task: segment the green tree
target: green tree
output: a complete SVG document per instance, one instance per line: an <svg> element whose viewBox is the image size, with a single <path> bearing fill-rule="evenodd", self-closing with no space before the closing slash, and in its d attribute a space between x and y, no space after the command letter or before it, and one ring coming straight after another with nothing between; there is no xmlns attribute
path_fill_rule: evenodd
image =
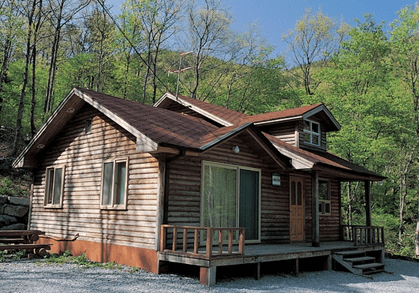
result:
<svg viewBox="0 0 419 293"><path fill-rule="evenodd" d="M293 64L300 69L306 95L313 95L313 88L316 88L317 83L313 81L312 74L312 68L314 62L318 63L325 60L334 53L338 49L339 43L343 38L345 34L345 29L347 25L343 23L339 29L336 22L326 15L320 10L314 14L311 9L307 9L301 19L298 20L294 28L281 37L288 45L288 49L290 53Z"/></svg>
<svg viewBox="0 0 419 293"><path fill-rule="evenodd" d="M418 82L419 72L418 62L419 58L419 6L417 2L415 5L406 7L397 12L398 18L391 24L392 30L390 31L393 53L393 61L395 66L395 70L402 76L403 84L409 91L411 100L410 104L413 117L414 129L416 136L417 143L419 146L419 86ZM418 211L415 242L416 246L416 256L419 256L419 209ZM419 202L419 166L416 173L417 198ZM419 158L419 148L415 147L416 151L415 157Z"/></svg>
<svg viewBox="0 0 419 293"><path fill-rule="evenodd" d="M315 76L325 84L318 91L317 96L306 96L305 101L309 102L320 101L325 103L332 111L342 126L342 130L329 136L328 140L329 148L332 152L360 165L385 175L389 175L388 165L397 155L399 159L403 156L399 151L406 142L405 138L409 136L409 130L405 121L409 115L404 97L397 92L395 78L390 60L390 44L383 31L383 24L377 24L371 15L365 15L365 20L350 30L349 39L341 44L340 52L334 56L328 67L321 70ZM344 199L344 206L346 213L346 220L357 219L355 214L363 212L363 198L361 184L347 184L343 189L347 191L347 195ZM394 209L389 209L384 205L387 201L385 191L379 186L373 185L373 207L377 209L383 209L393 215ZM399 182L400 176L389 179ZM393 194L398 197L398 192ZM410 156L404 156L407 160Z"/></svg>

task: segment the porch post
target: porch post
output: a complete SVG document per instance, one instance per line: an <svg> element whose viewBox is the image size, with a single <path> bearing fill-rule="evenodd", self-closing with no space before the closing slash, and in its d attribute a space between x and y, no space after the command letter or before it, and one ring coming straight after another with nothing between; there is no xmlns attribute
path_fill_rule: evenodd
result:
<svg viewBox="0 0 419 293"><path fill-rule="evenodd" d="M312 237L312 246L315 247L320 247L319 232L319 214L318 210L319 204L319 192L318 175L317 171L312 171L312 175L311 179L312 183L312 227L311 231Z"/></svg>
<svg viewBox="0 0 419 293"><path fill-rule="evenodd" d="M365 183L365 201L366 219L366 226L372 226L371 215L371 196L370 185L370 181L366 180Z"/></svg>

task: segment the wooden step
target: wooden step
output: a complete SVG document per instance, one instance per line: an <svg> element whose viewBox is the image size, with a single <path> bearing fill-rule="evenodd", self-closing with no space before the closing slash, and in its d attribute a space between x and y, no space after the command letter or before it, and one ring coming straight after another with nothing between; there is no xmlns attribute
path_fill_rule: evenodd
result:
<svg viewBox="0 0 419 293"><path fill-rule="evenodd" d="M367 275L377 273L385 271L384 270L385 265L381 263L371 263L367 264L355 265L353 267L356 269L360 269L364 275Z"/></svg>
<svg viewBox="0 0 419 293"><path fill-rule="evenodd" d="M363 256L364 257L347 258L344 259L345 261L353 263L366 262L372 262L370 261L374 262L375 261L375 257Z"/></svg>
<svg viewBox="0 0 419 293"><path fill-rule="evenodd" d="M344 257L344 258L346 257L358 255L363 255L364 257L366 253L362 251L356 250L351 250L349 251L343 251L333 252L333 254L338 255L340 255Z"/></svg>
<svg viewBox="0 0 419 293"><path fill-rule="evenodd" d="M384 267L384 264L380 263L370 263L366 264L355 265L352 267L359 269L368 269L375 268Z"/></svg>
<svg viewBox="0 0 419 293"><path fill-rule="evenodd" d="M357 250L352 250L348 251L344 251L334 252L332 258L338 263L351 272L358 275L368 275L376 273L383 272L385 267L384 263L377 263L376 258L371 256L367 256L365 252Z"/></svg>

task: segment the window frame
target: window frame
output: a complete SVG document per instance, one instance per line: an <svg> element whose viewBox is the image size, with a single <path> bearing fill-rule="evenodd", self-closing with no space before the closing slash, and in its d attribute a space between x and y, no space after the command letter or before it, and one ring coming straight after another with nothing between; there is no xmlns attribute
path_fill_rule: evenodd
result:
<svg viewBox="0 0 419 293"><path fill-rule="evenodd" d="M84 131L86 135L91 134L92 132L92 128L93 118L89 118L85 120L85 126Z"/></svg>
<svg viewBox="0 0 419 293"><path fill-rule="evenodd" d="M203 227L203 205L205 193L204 186L205 186L204 179L205 173L204 175L205 166L211 166L224 168L228 169L232 169L236 170L236 193L235 197L236 203L236 222L239 226L240 212L240 170L247 170L257 172L259 173L258 184L258 216L257 214L258 221L257 225L258 233L258 239L254 240L245 240L246 243L261 243L261 207L262 203L261 201L262 187L261 183L262 173L261 169L243 166L231 164L227 164L210 161L202 161L201 172L201 181L200 214L200 226ZM206 241L201 239L201 244L205 245ZM232 240L235 242L238 240Z"/></svg>
<svg viewBox="0 0 419 293"><path fill-rule="evenodd" d="M64 207L63 206L64 189L65 175L65 165L59 165L55 166L49 167L46 168L45 179L44 201L44 208L55 208L55 209ZM56 182L55 177L57 173L56 170L58 169L62 169L62 173L61 177L60 188L59 202L58 203L54 203L54 198L55 186ZM50 171L53 170L54 172L54 178L50 178ZM51 198L51 203L49 203L48 204L50 196ZM52 186L48 183L52 180ZM52 190L51 192L49 191Z"/></svg>
<svg viewBox="0 0 419 293"><path fill-rule="evenodd" d="M320 146L322 145L321 140L321 126L319 122L316 122L308 119L304 119L303 122L303 141L306 145L307 144L315 146ZM304 123L308 121L310 129L308 130L304 128ZM314 143L313 142L313 136L318 136L318 144ZM313 131L313 124L316 124L318 127L318 132ZM309 141L306 141L304 136L305 134L309 134Z"/></svg>
<svg viewBox="0 0 419 293"><path fill-rule="evenodd" d="M129 167L129 162L128 158L116 158L118 159L107 160L103 162L102 167L101 183L100 200L100 209L105 210L127 210L128 193L128 189ZM126 168L125 172L124 201L122 204L116 204L115 201L116 198L115 193L115 175L116 171L115 167L117 163L121 163L125 161L125 168ZM105 165L112 162L112 178L111 187L112 185L111 193L111 197L110 204L103 204L103 197L104 187L105 177L104 179Z"/></svg>
<svg viewBox="0 0 419 293"><path fill-rule="evenodd" d="M331 198L330 181L325 179L319 179L319 210L318 210L320 215L324 215L327 216L331 215ZM320 183L322 182L326 183L327 187L327 191L328 199L320 199ZM328 204L329 206L329 210L327 213L326 209L326 205Z"/></svg>

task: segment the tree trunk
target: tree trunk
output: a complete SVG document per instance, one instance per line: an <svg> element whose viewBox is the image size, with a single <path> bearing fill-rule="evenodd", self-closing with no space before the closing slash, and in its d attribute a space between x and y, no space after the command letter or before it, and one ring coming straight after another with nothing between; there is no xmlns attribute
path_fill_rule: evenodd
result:
<svg viewBox="0 0 419 293"><path fill-rule="evenodd" d="M399 216L400 214L399 225L399 243L402 239L402 236L404 232L404 212L405 202L408 192L407 180L407 176L409 171L409 168L412 162L413 153L410 153L408 160L404 169L403 172L401 180L400 189L400 209Z"/></svg>
<svg viewBox="0 0 419 293"><path fill-rule="evenodd" d="M53 92L55 81L56 67L58 51L60 38L61 28L60 24L61 20L59 20L55 31L51 54L51 62L50 64L48 77L46 93L44 108L44 114L45 114L49 113L52 109L53 105Z"/></svg>
<svg viewBox="0 0 419 293"><path fill-rule="evenodd" d="M418 204L418 208L417 223L415 233L415 254L417 258L419 255L419 206ZM417 171L417 192L418 202L419 200L419 166L418 164ZM418 155L419 157L419 154Z"/></svg>
<svg viewBox="0 0 419 293"><path fill-rule="evenodd" d="M32 91L31 104L30 119L31 127L31 139L33 138L36 132L35 119L36 96L36 67L37 45L37 39L39 30L41 26L42 10L42 0L40 0L39 3L39 9L36 26L35 27L33 44L32 57L32 78L31 93Z"/></svg>
<svg viewBox="0 0 419 293"><path fill-rule="evenodd" d="M32 29L33 18L36 6L36 0L33 0L31 10L28 16L28 31L27 36L26 51L25 66L22 85L21 91L19 99L18 111L16 125L13 147L11 153L12 156L16 155L18 148L19 143L21 134L22 122L24 103L25 92L28 81L28 77L29 67L31 56L31 47Z"/></svg>
<svg viewBox="0 0 419 293"><path fill-rule="evenodd" d="M402 179L400 183L400 193L399 212L399 229L398 233L399 241L400 243L402 239L403 230L404 212L404 207L405 197L403 193L403 184L405 184L405 176L402 176Z"/></svg>
<svg viewBox="0 0 419 293"><path fill-rule="evenodd" d="M5 83L7 76L8 67L11 55L12 47L12 41L11 36L7 36L6 38L4 47L3 52L2 65L0 69L0 112L1 114L3 100L2 96L2 92L3 84ZM11 29L10 32L12 31Z"/></svg>

